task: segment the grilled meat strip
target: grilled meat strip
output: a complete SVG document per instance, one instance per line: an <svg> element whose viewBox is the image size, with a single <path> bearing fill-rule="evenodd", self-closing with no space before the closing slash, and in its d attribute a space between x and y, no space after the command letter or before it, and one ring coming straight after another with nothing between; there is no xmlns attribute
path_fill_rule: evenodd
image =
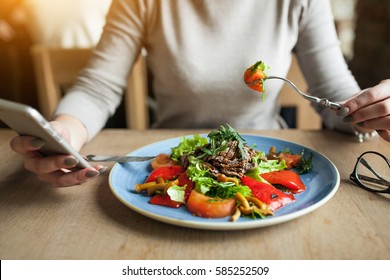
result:
<svg viewBox="0 0 390 280"><path fill-rule="evenodd" d="M207 155L203 158L204 164L210 171L212 175L216 177L220 173L221 173L227 176L231 176L242 177L247 172L252 170L257 166L257 162L252 162L252 158L259 152L245 145L243 147L244 157L242 157L240 149L238 147L239 142L235 140L229 142L226 149L217 153L216 155ZM195 151L195 156L203 154L200 148ZM204 148L209 148L211 144L207 144Z"/></svg>

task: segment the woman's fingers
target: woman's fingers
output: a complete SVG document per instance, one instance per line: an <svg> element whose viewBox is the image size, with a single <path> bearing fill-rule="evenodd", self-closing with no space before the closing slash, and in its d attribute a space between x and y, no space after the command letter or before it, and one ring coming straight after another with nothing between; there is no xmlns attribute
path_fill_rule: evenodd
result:
<svg viewBox="0 0 390 280"><path fill-rule="evenodd" d="M42 147L45 143L44 141L38 138L31 136L17 136L13 138L12 138L10 142L10 145L11 149L18 153L23 154L27 154L32 151L35 151Z"/></svg>
<svg viewBox="0 0 390 280"><path fill-rule="evenodd" d="M96 177L100 174L99 169L102 173L104 168L97 167L97 169L93 169L87 168L75 171L58 170L50 173L40 174L38 176L39 179L48 183L55 187L65 187L77 185L80 185Z"/></svg>
<svg viewBox="0 0 390 280"><path fill-rule="evenodd" d="M56 170L67 168L73 168L77 165L78 161L72 156L68 155L60 155L56 156L44 157L37 151L40 148L44 145L44 141L38 138L29 136L16 136L11 140L10 145L13 150L18 153L21 154L24 160L24 165L27 170L37 174L41 174L50 173Z"/></svg>
<svg viewBox="0 0 390 280"><path fill-rule="evenodd" d="M390 79L383 81L377 85L364 91L360 94L344 103L340 112L342 112L346 115L355 115L354 113L359 111L367 107L369 107L371 114L376 116L379 114L388 113L389 107L389 103L385 101L390 99ZM380 110L379 113L375 114L375 109ZM378 105L374 107L370 107L374 105ZM366 112L367 115L367 109Z"/></svg>
<svg viewBox="0 0 390 280"><path fill-rule="evenodd" d="M376 130L381 137L387 141L390 141L390 79L387 79L378 84L378 85L363 91L359 94L344 103L338 113L339 116L344 116L344 121L355 125L363 130Z"/></svg>
<svg viewBox="0 0 390 280"><path fill-rule="evenodd" d="M94 178L104 171L104 167L100 165L92 168L77 169L78 160L69 155L64 155L44 157L35 152L30 152L36 154L34 155L24 154L24 163L25 169L36 174L39 179L56 187L64 187L82 184Z"/></svg>
<svg viewBox="0 0 390 280"><path fill-rule="evenodd" d="M50 173L57 170L64 169L70 169L75 168L78 163L77 159L72 156L68 155L64 155L45 157L41 155L34 155L36 156L29 155L24 156L25 167L27 170L37 174L41 174Z"/></svg>
<svg viewBox="0 0 390 280"><path fill-rule="evenodd" d="M380 137L389 142L390 142L390 130L388 129L386 130L378 130L377 132Z"/></svg>
<svg viewBox="0 0 390 280"><path fill-rule="evenodd" d="M362 127L369 129L381 130L384 129L390 129L390 98L364 107L345 117L344 120L346 122L354 123Z"/></svg>
<svg viewBox="0 0 390 280"><path fill-rule="evenodd" d="M9 142L12 149L23 157L25 169L36 174L39 179L56 187L64 187L78 185L82 184L94 178L104 171L106 167L99 165L93 168L77 169L78 160L70 155L60 155L44 157L37 151L45 144L44 141L38 138L29 136L16 136Z"/></svg>

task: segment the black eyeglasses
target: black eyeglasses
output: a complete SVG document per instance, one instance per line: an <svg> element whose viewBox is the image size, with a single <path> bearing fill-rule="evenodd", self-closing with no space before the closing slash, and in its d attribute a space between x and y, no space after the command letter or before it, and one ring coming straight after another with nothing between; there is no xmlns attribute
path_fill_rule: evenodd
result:
<svg viewBox="0 0 390 280"><path fill-rule="evenodd" d="M355 167L353 171L350 176L351 180L360 187L372 192L381 193L386 193L390 194L390 160L383 155L377 152L373 151L367 151L358 157Z"/></svg>

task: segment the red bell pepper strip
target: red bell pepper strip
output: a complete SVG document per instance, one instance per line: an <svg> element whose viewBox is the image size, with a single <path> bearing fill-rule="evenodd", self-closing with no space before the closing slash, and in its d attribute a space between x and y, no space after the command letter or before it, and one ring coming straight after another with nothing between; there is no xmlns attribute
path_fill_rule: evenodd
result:
<svg viewBox="0 0 390 280"><path fill-rule="evenodd" d="M298 193L303 192L306 188L306 187L302 181L298 174L293 171L289 170L283 170L279 171L275 171L267 173L264 173L260 175L261 177L271 184L275 185L276 184L281 185L288 188L292 193Z"/></svg>
<svg viewBox="0 0 390 280"><path fill-rule="evenodd" d="M165 195L157 194L150 199L150 203L153 204L158 205L165 206L173 208L178 208L184 203L180 202L172 201L169 195Z"/></svg>
<svg viewBox="0 0 390 280"><path fill-rule="evenodd" d="M263 202L269 205L271 211L274 211L285 205L295 201L295 197L291 194L287 194L279 190L273 186L269 184L262 182L256 180L247 176L241 178L242 183L250 188L253 196Z"/></svg>
<svg viewBox="0 0 390 280"><path fill-rule="evenodd" d="M191 192L194 188L195 187L195 183L189 179L189 178L186 173L187 172L182 172L178 178L179 182L179 186L186 186L184 197L184 200L186 203Z"/></svg>
<svg viewBox="0 0 390 280"><path fill-rule="evenodd" d="M180 171L180 169L175 167L175 171L170 170L166 172L168 170L161 170L155 173L160 174L160 175L156 175L156 179L159 176L166 180L171 180L166 177L174 177L170 179L179 178L178 179L179 181L178 185L181 186L186 186L184 197L184 200L186 203L191 192L195 185L194 182L191 181L187 175L185 171L181 172L179 176L177 178L176 173L176 172ZM171 200L171 198L166 194L156 194L150 199L150 203L169 207L174 208L179 208L184 203ZM161 175L162 173L163 175L162 177Z"/></svg>
<svg viewBox="0 0 390 280"><path fill-rule="evenodd" d="M181 173L185 171L184 167L178 165L176 166L165 166L159 167L153 170L145 181L145 183L149 182L153 182L157 180L157 177L160 177L165 180L172 180L178 177Z"/></svg>

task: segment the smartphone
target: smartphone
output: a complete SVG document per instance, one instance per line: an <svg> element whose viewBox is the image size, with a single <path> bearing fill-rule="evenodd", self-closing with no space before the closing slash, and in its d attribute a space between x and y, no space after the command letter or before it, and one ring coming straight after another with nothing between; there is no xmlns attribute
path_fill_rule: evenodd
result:
<svg viewBox="0 0 390 280"><path fill-rule="evenodd" d="M0 99L0 119L10 128L20 135L27 135L37 137L45 141L45 145L38 151L45 156L68 154L73 156L79 161L78 168L93 168L69 143L68 143L53 129L48 121L35 109L26 105L2 99Z"/></svg>

